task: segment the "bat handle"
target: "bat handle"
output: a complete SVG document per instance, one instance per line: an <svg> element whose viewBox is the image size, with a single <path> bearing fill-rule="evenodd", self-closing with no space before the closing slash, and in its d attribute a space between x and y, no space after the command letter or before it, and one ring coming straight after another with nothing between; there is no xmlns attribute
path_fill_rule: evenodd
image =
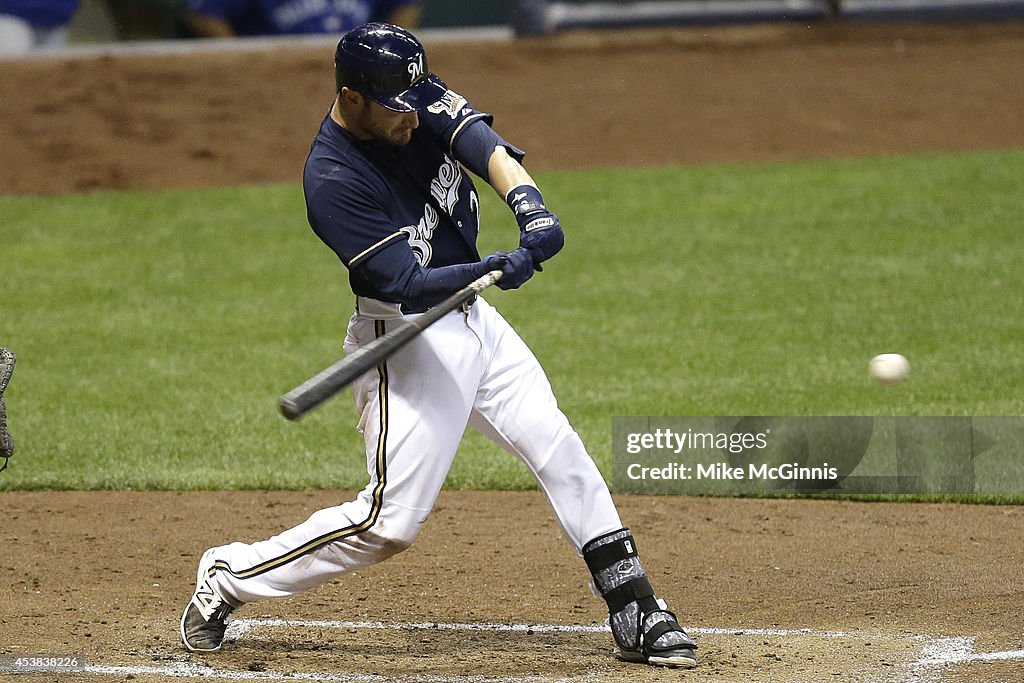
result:
<svg viewBox="0 0 1024 683"><path fill-rule="evenodd" d="M478 293L479 293L498 282L502 277L504 273L500 270L492 270L483 277L470 284L471 287Z"/></svg>

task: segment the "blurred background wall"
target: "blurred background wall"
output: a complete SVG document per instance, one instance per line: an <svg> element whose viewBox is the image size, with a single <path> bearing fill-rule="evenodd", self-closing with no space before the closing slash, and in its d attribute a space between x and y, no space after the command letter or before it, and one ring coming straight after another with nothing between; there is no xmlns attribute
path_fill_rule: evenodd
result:
<svg viewBox="0 0 1024 683"><path fill-rule="evenodd" d="M615 28L668 25L705 25L735 23L812 21L827 19L906 21L961 21L1024 18L1024 0L671 0L665 1L583 0L423 0L419 27L433 29L447 28L502 27L520 36L545 34L581 28ZM70 27L69 43L94 43L192 37L182 18L183 0L84 0Z"/></svg>

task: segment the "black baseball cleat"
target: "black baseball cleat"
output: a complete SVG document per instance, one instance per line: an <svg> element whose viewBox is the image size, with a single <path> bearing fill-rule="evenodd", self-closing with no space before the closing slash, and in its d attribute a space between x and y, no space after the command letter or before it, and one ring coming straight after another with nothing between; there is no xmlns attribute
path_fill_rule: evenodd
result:
<svg viewBox="0 0 1024 683"><path fill-rule="evenodd" d="M218 595L209 580L213 560L208 549L200 561L196 590L182 614L180 625L180 637L185 648L192 652L213 652L221 649L227 627L232 619L232 614L235 608Z"/></svg>
<svg viewBox="0 0 1024 683"><path fill-rule="evenodd" d="M615 655L624 661L631 662L645 663L651 665L672 668L694 668L697 664L697 659L694 650L681 646L658 652L651 652L648 656L641 652L629 652L616 648Z"/></svg>

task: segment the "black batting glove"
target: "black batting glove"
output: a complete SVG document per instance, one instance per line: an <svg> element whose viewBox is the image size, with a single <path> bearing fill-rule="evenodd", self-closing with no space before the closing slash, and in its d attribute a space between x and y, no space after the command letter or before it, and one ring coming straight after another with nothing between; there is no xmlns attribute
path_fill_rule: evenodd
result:
<svg viewBox="0 0 1024 683"><path fill-rule="evenodd" d="M520 229L520 247L528 250L533 258L533 266L538 271L542 270L541 263L549 259L560 251L564 244L564 235L557 216L547 210L540 192L537 188L530 185L520 185L510 191L506 197L506 202L513 211Z"/></svg>
<svg viewBox="0 0 1024 683"><path fill-rule="evenodd" d="M503 276L497 281L497 285L501 290L517 289L532 277L534 270L533 258L529 250L521 247L511 252L497 252L484 258L483 262L488 270L501 270Z"/></svg>

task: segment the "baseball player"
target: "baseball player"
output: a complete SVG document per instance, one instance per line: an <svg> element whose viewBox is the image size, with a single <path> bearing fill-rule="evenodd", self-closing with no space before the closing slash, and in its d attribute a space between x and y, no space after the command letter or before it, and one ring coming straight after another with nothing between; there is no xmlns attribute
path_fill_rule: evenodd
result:
<svg viewBox="0 0 1024 683"><path fill-rule="evenodd" d="M606 600L617 654L623 659L665 666L694 667L696 646L653 590L639 560L634 539L622 523L603 478L581 440L558 407L545 373L528 347L494 308L481 298L449 314L352 386L365 443L369 482L353 501L317 512L297 526L263 542L229 544L207 550L199 562L196 591L181 617L181 638L189 651L219 650L230 615L248 602L296 594L409 548L434 505L467 424L477 429L530 467L564 531L591 571L594 589ZM492 117L481 112L429 71L425 50L412 34L394 25L373 23L354 28L339 40L335 57L337 95L312 145L303 176L308 218L313 230L347 267L356 302L344 346L348 353L417 316L486 272L500 269L502 289L522 287L563 245L563 230L521 162L525 154L492 129ZM518 248L481 257L476 249L480 201L469 171L485 181L507 202L520 228Z"/></svg>

